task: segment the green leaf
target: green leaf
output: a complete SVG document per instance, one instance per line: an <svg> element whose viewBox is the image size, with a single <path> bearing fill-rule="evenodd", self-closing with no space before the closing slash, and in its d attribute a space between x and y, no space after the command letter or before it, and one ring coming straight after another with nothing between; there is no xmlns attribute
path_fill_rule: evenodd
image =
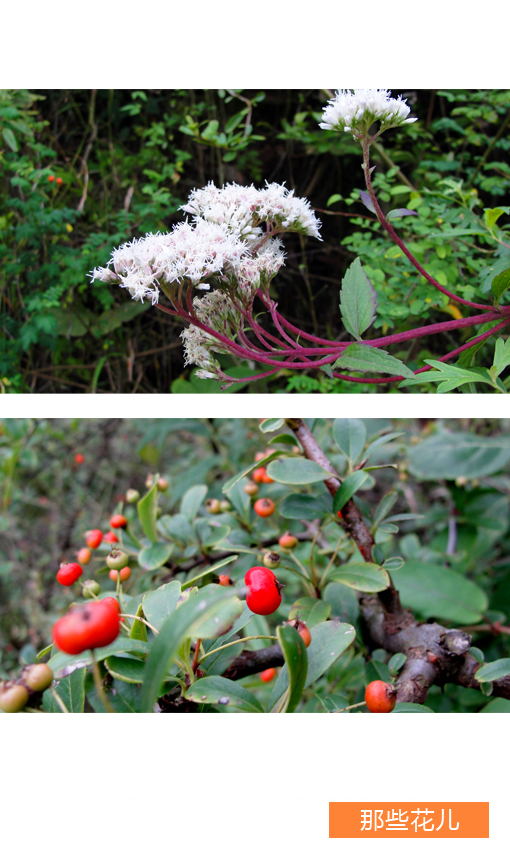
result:
<svg viewBox="0 0 510 850"><path fill-rule="evenodd" d="M274 418L272 419L266 419L259 425L259 429L264 433L271 432L283 427L285 419L278 419Z"/></svg>
<svg viewBox="0 0 510 850"><path fill-rule="evenodd" d="M356 590L367 592L379 592L387 588L391 582L388 574L384 568L379 565L369 562L359 562L346 564L332 571L329 575L330 581L340 582Z"/></svg>
<svg viewBox="0 0 510 850"><path fill-rule="evenodd" d="M138 517L144 533L147 538L153 542L158 542L157 519L158 496L157 481L157 475L154 484L142 498L137 502Z"/></svg>
<svg viewBox="0 0 510 850"><path fill-rule="evenodd" d="M171 516L165 515L158 520L158 527L163 535L173 538L182 543L186 544L196 542L194 531L189 521L184 515L179 513Z"/></svg>
<svg viewBox="0 0 510 850"><path fill-rule="evenodd" d="M498 697L491 701L481 709L480 713L510 713L510 701L504 698Z"/></svg>
<svg viewBox="0 0 510 850"><path fill-rule="evenodd" d="M147 632L147 628L145 624L136 619L127 621L132 623L129 637L135 640L148 641ZM141 603L137 607L136 616L145 619L144 615L143 604Z"/></svg>
<svg viewBox="0 0 510 850"><path fill-rule="evenodd" d="M461 476L471 479L490 475L503 469L510 460L510 436L502 434L495 437L489 437L461 432L451 433L444 430L407 449L407 457L411 474L423 480L451 480Z"/></svg>
<svg viewBox="0 0 510 850"><path fill-rule="evenodd" d="M488 600L483 590L464 576L452 570L429 563L408 560L402 569L396 572L393 579L404 607L410 607L424 619L439 618L463 625L469 625L480 621L488 606Z"/></svg>
<svg viewBox="0 0 510 850"><path fill-rule="evenodd" d="M417 216L418 214L416 211L405 208L397 208L399 209L394 209L388 212L386 216L387 219L390 220L411 215Z"/></svg>
<svg viewBox="0 0 510 850"><path fill-rule="evenodd" d="M196 485L187 490L181 501L180 508L180 514L186 517L187 520L191 523L195 518L199 508L206 496L208 489L206 485L200 485Z"/></svg>
<svg viewBox="0 0 510 850"><path fill-rule="evenodd" d="M144 596L142 605L143 605L144 616L158 632L163 624L174 611L181 595L181 585L179 581L174 581L161 585L160 587Z"/></svg>
<svg viewBox="0 0 510 850"><path fill-rule="evenodd" d="M220 622L220 616L227 607L232 611L235 591L209 585L175 609L161 626L160 632L152 644L147 660L142 693L142 711L151 713L161 684L173 660L177 655L184 640L189 637L211 637L216 635ZM242 610L242 603L237 599L238 607L236 616L232 617L232 623ZM212 594L206 591L218 591Z"/></svg>
<svg viewBox="0 0 510 850"><path fill-rule="evenodd" d="M333 368L338 368L350 371L367 372L380 372L410 378L414 378L414 373L402 362L385 351L366 344L356 344L349 345L335 363Z"/></svg>
<svg viewBox="0 0 510 850"><path fill-rule="evenodd" d="M400 570L404 566L405 562L404 558L398 557L393 557L388 559L384 560L383 565L382 565L385 570L390 571Z"/></svg>
<svg viewBox="0 0 510 850"><path fill-rule="evenodd" d="M11 129L5 126L2 131L4 141L7 145L12 151L17 152L18 146L15 136Z"/></svg>
<svg viewBox="0 0 510 850"><path fill-rule="evenodd" d="M228 493L236 483L245 477L249 476L255 469L261 466L267 466L268 458L265 458L260 461L252 464L241 472L238 473L228 480L224 485L222 489L222 493ZM273 460L281 456L287 456L288 453L283 451L275 450L271 456L270 456Z"/></svg>
<svg viewBox="0 0 510 850"><path fill-rule="evenodd" d="M350 475L344 480L334 496L333 503L333 511L335 514L342 509L347 502L368 479L368 473L363 470L358 470Z"/></svg>
<svg viewBox="0 0 510 850"><path fill-rule="evenodd" d="M398 387L414 386L418 383L435 382L439 382L437 393L444 393L450 392L466 383L481 382L488 384L494 388L497 386L502 392L506 392L504 386L491 378L488 370L476 367L470 369L460 368L447 363L435 360L425 360L425 362L438 372L425 372L415 376L410 380L403 381Z"/></svg>
<svg viewBox="0 0 510 850"><path fill-rule="evenodd" d="M295 438L293 434L282 433L284 434L274 436L269 440L269 444L278 443L290 444L290 445L299 447L299 441Z"/></svg>
<svg viewBox="0 0 510 850"><path fill-rule="evenodd" d="M59 681L54 682L53 687L58 695L62 700L69 712L74 713L81 713L84 711L85 691L85 679L86 669L84 667L76 670L70 675ZM62 710L49 689L44 692L42 706L45 711L52 713L61 713Z"/></svg>
<svg viewBox="0 0 510 850"><path fill-rule="evenodd" d="M142 684L145 667L145 663L137 659L112 656L105 660L105 664L106 668L113 678L126 682L136 684Z"/></svg>
<svg viewBox="0 0 510 850"><path fill-rule="evenodd" d="M322 622L311 630L312 640L307 652L308 662L308 669L304 686L305 688L317 681L353 642L356 635L355 629L351 624L335 621ZM289 684L288 668L284 666L281 671L272 693L269 708L278 705L283 698Z"/></svg>
<svg viewBox="0 0 510 850"><path fill-rule="evenodd" d="M387 516L398 498L398 494L394 491L389 491L380 501L375 512L373 526L375 527L381 523Z"/></svg>
<svg viewBox="0 0 510 850"><path fill-rule="evenodd" d="M397 653L391 657L388 663L388 668L391 676L395 676L398 672L405 664L407 659L405 653Z"/></svg>
<svg viewBox="0 0 510 850"><path fill-rule="evenodd" d="M480 682L491 682L503 677L510 676L510 658L501 658L496 661L485 664L475 672L475 679Z"/></svg>
<svg viewBox="0 0 510 850"><path fill-rule="evenodd" d="M495 305L499 304L500 298L510 287L510 267L494 277L491 283L491 290L494 297L494 301Z"/></svg>
<svg viewBox="0 0 510 850"><path fill-rule="evenodd" d="M263 712L262 706L253 694L236 682L217 676L209 676L196 681L187 691L185 695L186 699L199 704L216 704L228 706L242 711L253 712Z"/></svg>
<svg viewBox="0 0 510 850"><path fill-rule="evenodd" d="M314 519L320 519L324 517L332 511L332 498L325 494L317 496L313 496L305 494L291 494L284 499L281 503L279 509L280 516L287 518L310 521Z"/></svg>
<svg viewBox="0 0 510 850"><path fill-rule="evenodd" d="M488 228L491 230L493 230L496 223L500 217L500 216L504 214L504 210L499 208L485 208L484 211L484 218Z"/></svg>
<svg viewBox="0 0 510 850"><path fill-rule="evenodd" d="M323 481L332 477L331 473L313 461L301 458L294 458L290 459L281 459L270 462L267 467L267 472L271 478L280 483L294 485L299 485L313 483L319 481Z"/></svg>
<svg viewBox="0 0 510 850"><path fill-rule="evenodd" d="M331 612L331 605L323 600L319 600L309 597L303 597L296 600L292 606L289 615L289 619L298 617L302 621L306 622L307 626L310 630L322 622L327 620Z"/></svg>
<svg viewBox="0 0 510 850"><path fill-rule="evenodd" d="M365 423L360 419L335 419L333 426L333 436L337 445L342 453L343 453L353 465L363 451L367 437L367 433Z"/></svg>
<svg viewBox="0 0 510 850"><path fill-rule="evenodd" d="M182 591L189 587L193 586L200 580L207 575L211 573L216 572L220 569L233 561L237 560L238 556L236 555L232 555L218 562L211 565L206 569L201 572L188 581L182 584Z"/></svg>
<svg viewBox="0 0 510 850"><path fill-rule="evenodd" d="M364 458L368 459L372 453L382 446L388 442L393 440L404 434L404 432L393 432L382 436L373 441L367 448L364 454Z"/></svg>
<svg viewBox="0 0 510 850"><path fill-rule="evenodd" d="M433 710L426 706L419 704L413 703L401 702L396 704L392 712L393 713L434 713Z"/></svg>
<svg viewBox="0 0 510 850"><path fill-rule="evenodd" d="M107 697L115 712L118 713L140 713L141 709L141 689L139 685L129 683L116 679L111 688L106 690ZM106 713L106 710L98 697L91 679L86 691L88 701L91 705L96 713Z"/></svg>
<svg viewBox="0 0 510 850"><path fill-rule="evenodd" d="M344 325L347 331L357 339L361 339L361 335L375 320L377 305L377 294L368 277L361 266L361 262L358 256L353 262L344 276L340 295L340 309Z"/></svg>
<svg viewBox="0 0 510 850"><path fill-rule="evenodd" d="M510 363L510 337L505 341L501 338L497 338L496 342L493 365L493 368L489 369L491 374L494 370L496 376L500 374Z"/></svg>
<svg viewBox="0 0 510 850"><path fill-rule="evenodd" d="M78 668L91 665L91 656L90 651L86 651L77 655L72 655L59 651L47 662L53 671L55 678L63 678L68 676ZM149 649L149 644L145 642L125 637L119 637L107 647L100 648L95 650L95 654L98 661L101 661L110 656L120 652L130 652L130 653L146 655Z"/></svg>
<svg viewBox="0 0 510 850"><path fill-rule="evenodd" d="M138 555L138 561L141 567L147 571L152 571L157 569L167 562L174 548L174 543L163 543L157 542L141 550Z"/></svg>
<svg viewBox="0 0 510 850"><path fill-rule="evenodd" d="M304 688L308 669L308 660L306 646L295 628L287 625L277 627L276 632L284 657L288 683L282 696L270 711L280 713L292 713L298 705Z"/></svg>

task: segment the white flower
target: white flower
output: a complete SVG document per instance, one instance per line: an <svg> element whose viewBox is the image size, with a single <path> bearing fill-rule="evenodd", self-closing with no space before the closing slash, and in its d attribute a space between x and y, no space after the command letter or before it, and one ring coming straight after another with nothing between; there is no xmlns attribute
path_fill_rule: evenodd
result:
<svg viewBox="0 0 510 850"><path fill-rule="evenodd" d="M330 100L323 112L323 121L318 125L324 129L333 129L352 133L355 139L366 135L371 125L376 121L381 121L380 131L414 122L418 118L408 118L411 109L400 96L396 99L391 97L391 92L384 89L357 89L355 90L338 90L334 98Z"/></svg>

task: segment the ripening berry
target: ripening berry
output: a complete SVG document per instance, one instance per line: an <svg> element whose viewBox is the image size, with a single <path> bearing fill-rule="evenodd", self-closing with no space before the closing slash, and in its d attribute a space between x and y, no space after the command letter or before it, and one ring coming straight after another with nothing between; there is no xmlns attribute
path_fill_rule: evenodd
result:
<svg viewBox="0 0 510 850"><path fill-rule="evenodd" d="M42 663L40 664L33 664L25 668L22 673L22 677L26 686L35 692L45 691L53 683L53 671L47 664Z"/></svg>
<svg viewBox="0 0 510 850"><path fill-rule="evenodd" d="M306 647L310 646L312 639L311 632L303 621L298 627L298 632L303 640Z"/></svg>
<svg viewBox="0 0 510 850"><path fill-rule="evenodd" d="M266 456L266 452L264 451L257 451L254 457L255 462L259 462L265 458Z"/></svg>
<svg viewBox="0 0 510 850"><path fill-rule="evenodd" d="M232 506L231 505L230 501L225 499L220 501L220 506L221 512L228 512L230 511Z"/></svg>
<svg viewBox="0 0 510 850"><path fill-rule="evenodd" d="M159 477L158 480L157 485L157 489L162 492L166 491L168 489L169 485L167 480L163 478Z"/></svg>
<svg viewBox="0 0 510 850"><path fill-rule="evenodd" d="M147 488L151 488L153 486L154 482L154 475L149 473L147 476L145 484Z"/></svg>
<svg viewBox="0 0 510 850"><path fill-rule="evenodd" d="M119 574L120 576L120 582L126 581L130 578L131 574L131 569L127 566L120 570L114 569L110 570L109 575L110 579L116 582Z"/></svg>
<svg viewBox="0 0 510 850"><path fill-rule="evenodd" d="M230 586L234 584L232 580L229 576L225 574L221 574L219 577L219 584L223 586Z"/></svg>
<svg viewBox="0 0 510 850"><path fill-rule="evenodd" d="M97 549L101 543L103 538L103 534L101 530L97 529L93 529L85 534L85 541L91 549Z"/></svg>
<svg viewBox="0 0 510 850"><path fill-rule="evenodd" d="M221 511L221 507L219 499L208 499L205 504L206 509L209 513L213 514L217 514Z"/></svg>
<svg viewBox="0 0 510 850"><path fill-rule="evenodd" d="M92 555L91 551L88 547L84 547L79 550L76 553L77 560L80 565L85 566L90 562Z"/></svg>
<svg viewBox="0 0 510 850"><path fill-rule="evenodd" d="M83 454L79 453L77 453L76 455L75 453L74 459L76 464L83 464L83 463L85 459Z"/></svg>
<svg viewBox="0 0 510 850"><path fill-rule="evenodd" d="M394 687L387 683L381 680L376 680L369 683L365 691L365 700L368 710L373 713L388 713L392 711L396 703L396 693Z"/></svg>
<svg viewBox="0 0 510 850"><path fill-rule="evenodd" d="M57 177L56 179L56 183L59 185L61 185L63 183L63 179L61 177Z"/></svg>
<svg viewBox="0 0 510 850"><path fill-rule="evenodd" d="M115 599L110 601L106 600L95 601L76 606L56 622L53 628L53 643L62 651L71 655L78 654L87 650L98 648L109 645L117 638L120 628L119 606Z"/></svg>
<svg viewBox="0 0 510 850"><path fill-rule="evenodd" d="M265 467L258 467L258 468L254 470L252 475L253 479L253 481L257 484L263 483L264 481L264 476L266 475L266 471Z"/></svg>
<svg viewBox="0 0 510 850"><path fill-rule="evenodd" d="M253 496L257 494L259 489L257 485L254 481L250 481L244 486L244 490L249 496Z"/></svg>
<svg viewBox="0 0 510 850"><path fill-rule="evenodd" d="M129 561L129 557L127 553L123 552L118 549L114 549L107 557L106 560L107 564L110 569L117 570L121 570L126 567Z"/></svg>
<svg viewBox="0 0 510 850"><path fill-rule="evenodd" d="M279 544L282 548L291 550L295 548L298 544L298 539L293 535L287 531L279 538Z"/></svg>
<svg viewBox="0 0 510 850"><path fill-rule="evenodd" d="M264 682L266 683L271 681L274 677L276 672L275 668L268 668L260 673L260 679Z"/></svg>
<svg viewBox="0 0 510 850"><path fill-rule="evenodd" d="M85 598L92 599L98 596L101 590L100 586L98 582L94 580L86 580L83 584L82 594Z"/></svg>
<svg viewBox="0 0 510 850"><path fill-rule="evenodd" d="M280 556L277 552L269 551L264 554L263 561L264 566L268 568L272 568L276 567L280 564L281 560Z"/></svg>
<svg viewBox="0 0 510 850"><path fill-rule="evenodd" d="M123 528L127 527L127 521L126 517L121 514L116 514L111 517L110 522L110 526L115 529L118 528Z"/></svg>
<svg viewBox="0 0 510 850"><path fill-rule="evenodd" d="M119 542L119 538L117 536L113 531L108 531L104 536L104 542L112 544L117 543Z"/></svg>
<svg viewBox="0 0 510 850"><path fill-rule="evenodd" d="M262 477L262 483L271 484L269 483L274 483L274 480L270 477L265 468L262 469L264 469L264 473Z"/></svg>
<svg viewBox="0 0 510 850"><path fill-rule="evenodd" d="M254 613L264 615L268 615L276 611L281 603L281 596L280 589L283 585L278 582L274 574L271 570L261 566L256 566L247 571L245 578L245 583L248 588L246 600L248 608Z"/></svg>
<svg viewBox="0 0 510 850"><path fill-rule="evenodd" d="M21 710L26 704L28 700L28 693L25 687L20 684L13 684L9 686L1 685L0 688L0 709L5 713L15 713Z"/></svg>
<svg viewBox="0 0 510 850"><path fill-rule="evenodd" d="M47 178L48 182L54 182L55 179L54 175L49 175Z"/></svg>
<svg viewBox="0 0 510 850"><path fill-rule="evenodd" d="M254 504L254 509L257 514L261 517L265 518L269 517L274 513L275 509L275 505L273 501L266 498L257 500Z"/></svg>
<svg viewBox="0 0 510 850"><path fill-rule="evenodd" d="M79 563L62 563L56 577L59 583L64 586L72 586L83 573L82 568Z"/></svg>
<svg viewBox="0 0 510 850"><path fill-rule="evenodd" d="M136 503L139 500L140 496L140 492L135 489L131 489L131 488L126 491L126 499L127 503L132 504Z"/></svg>

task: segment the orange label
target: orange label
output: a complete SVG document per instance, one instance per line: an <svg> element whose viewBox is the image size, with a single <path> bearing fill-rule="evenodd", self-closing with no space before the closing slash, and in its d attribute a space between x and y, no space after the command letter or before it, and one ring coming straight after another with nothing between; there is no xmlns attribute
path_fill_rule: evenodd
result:
<svg viewBox="0 0 510 850"><path fill-rule="evenodd" d="M329 802L329 838L374 838L378 837L407 838L489 838L489 802L377 802Z"/></svg>

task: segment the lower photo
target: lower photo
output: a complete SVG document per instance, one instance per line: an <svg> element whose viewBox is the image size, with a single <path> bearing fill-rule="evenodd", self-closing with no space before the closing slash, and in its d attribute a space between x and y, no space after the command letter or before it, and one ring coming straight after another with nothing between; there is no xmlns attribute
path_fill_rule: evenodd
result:
<svg viewBox="0 0 510 850"><path fill-rule="evenodd" d="M239 713L510 713L510 419L348 419L146 418L51 419L6 418L0 424L0 713Z"/></svg>

